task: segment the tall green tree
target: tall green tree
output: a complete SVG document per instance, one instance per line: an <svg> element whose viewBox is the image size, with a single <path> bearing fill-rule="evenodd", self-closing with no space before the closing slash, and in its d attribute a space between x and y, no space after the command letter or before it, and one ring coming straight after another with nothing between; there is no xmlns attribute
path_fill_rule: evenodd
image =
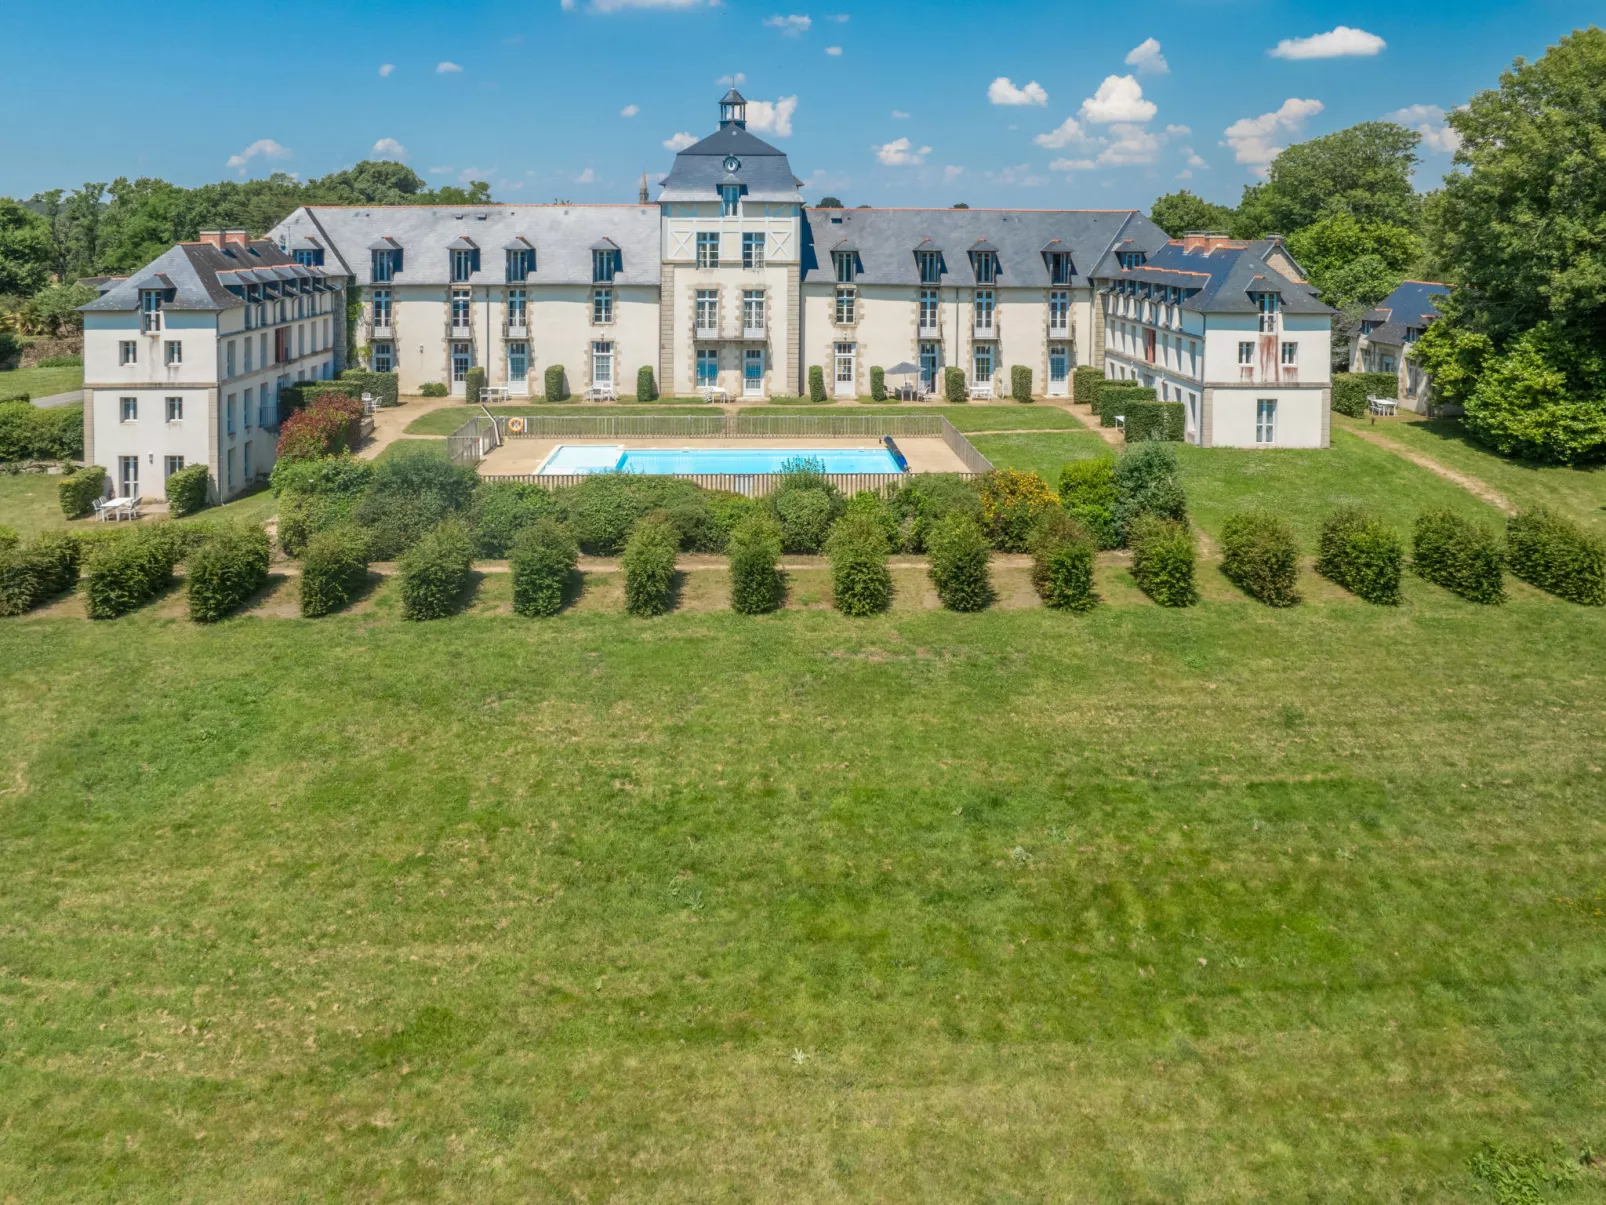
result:
<svg viewBox="0 0 1606 1205"><path fill-rule="evenodd" d="M1389 121L1366 122L1288 147L1271 162L1266 183L1246 187L1231 228L1235 237L1256 238L1272 232L1290 235L1316 222L1323 214L1346 213L1360 221L1416 228L1421 204L1410 179L1418 160L1419 134Z"/></svg>
<svg viewBox="0 0 1606 1205"><path fill-rule="evenodd" d="M1422 240L1408 227L1377 221L1359 219L1347 212L1332 212L1294 233L1287 240L1288 249L1308 274L1309 281L1322 293L1323 300L1336 308L1355 305L1369 307L1384 299L1419 262L1422 255Z"/></svg>
<svg viewBox="0 0 1606 1205"><path fill-rule="evenodd" d="M1226 231L1230 229L1235 212L1229 207L1206 201L1186 189L1156 198L1149 216L1153 222L1173 238L1178 238L1191 231Z"/></svg>
<svg viewBox="0 0 1606 1205"><path fill-rule="evenodd" d="M12 199L0 197L0 295L11 294L29 296L43 286L49 278L51 252L48 225L43 218Z"/></svg>

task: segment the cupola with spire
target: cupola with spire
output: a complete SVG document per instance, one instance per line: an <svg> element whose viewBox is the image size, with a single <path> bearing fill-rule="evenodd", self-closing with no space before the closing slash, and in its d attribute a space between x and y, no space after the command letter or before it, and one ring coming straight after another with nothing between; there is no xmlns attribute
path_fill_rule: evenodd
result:
<svg viewBox="0 0 1606 1205"><path fill-rule="evenodd" d="M720 127L733 126L746 129L746 112L747 102L734 86L720 101Z"/></svg>

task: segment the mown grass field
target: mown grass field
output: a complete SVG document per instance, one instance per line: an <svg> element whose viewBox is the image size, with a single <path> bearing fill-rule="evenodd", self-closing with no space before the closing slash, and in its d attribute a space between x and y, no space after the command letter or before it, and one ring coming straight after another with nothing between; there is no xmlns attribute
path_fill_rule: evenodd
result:
<svg viewBox="0 0 1606 1205"><path fill-rule="evenodd" d="M40 398L81 389L83 381L83 370L81 366L16 369L0 371L0 398L13 397L25 393L32 398Z"/></svg>

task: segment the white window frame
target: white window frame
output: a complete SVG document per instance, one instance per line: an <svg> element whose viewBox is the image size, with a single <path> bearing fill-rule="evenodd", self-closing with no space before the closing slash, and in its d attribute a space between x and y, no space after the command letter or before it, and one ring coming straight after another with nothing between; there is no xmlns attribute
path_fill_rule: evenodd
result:
<svg viewBox="0 0 1606 1205"><path fill-rule="evenodd" d="M1256 399L1256 410L1255 441L1257 445L1274 445L1276 440L1277 399Z"/></svg>
<svg viewBox="0 0 1606 1205"><path fill-rule="evenodd" d="M832 252L836 282L840 284L852 284L856 281L857 257L855 252Z"/></svg>
<svg viewBox="0 0 1606 1205"><path fill-rule="evenodd" d="M609 287L599 287L593 290L592 305L592 321L594 325L610 325L614 322L613 295L613 289Z"/></svg>
<svg viewBox="0 0 1606 1205"><path fill-rule="evenodd" d="M719 327L719 289L699 289L695 291L694 304L694 318L696 331L700 334L706 332L717 332Z"/></svg>
<svg viewBox="0 0 1606 1205"><path fill-rule="evenodd" d="M742 392L745 397L763 396L764 390L765 360L765 351L761 348L749 348L744 350L743 363L743 377ZM751 368L755 363L759 366L756 375L752 373Z"/></svg>
<svg viewBox="0 0 1606 1205"><path fill-rule="evenodd" d="M936 251L919 251L917 255L917 265L920 284L928 285L941 285L941 253Z"/></svg>
<svg viewBox="0 0 1606 1205"><path fill-rule="evenodd" d="M449 317L451 326L455 330L466 329L471 326L472 310L472 290L453 288L450 294L450 303Z"/></svg>
<svg viewBox="0 0 1606 1205"><path fill-rule="evenodd" d="M130 423L138 421L138 396L121 396L119 410L121 423Z"/></svg>
<svg viewBox="0 0 1606 1205"><path fill-rule="evenodd" d="M1250 341L1238 341L1238 365L1242 367L1252 367L1254 362L1254 343Z"/></svg>
<svg viewBox="0 0 1606 1205"><path fill-rule="evenodd" d="M834 314L836 326L854 326L856 319L856 287L849 285L836 287L835 294Z"/></svg>
<svg viewBox="0 0 1606 1205"><path fill-rule="evenodd" d="M597 386L612 386L614 382L614 344L608 341L596 341L591 344L591 357L592 385Z"/></svg>
<svg viewBox="0 0 1606 1205"><path fill-rule="evenodd" d="M473 272L473 264L474 254L472 250L464 249L455 249L450 252L451 258L450 269L452 283L465 283L471 279Z"/></svg>
<svg viewBox="0 0 1606 1205"><path fill-rule="evenodd" d="M1051 290L1049 300L1049 329L1053 331L1066 331L1069 327L1069 290Z"/></svg>
<svg viewBox="0 0 1606 1205"><path fill-rule="evenodd" d="M170 423L175 422L181 422L183 418L183 396L169 396L165 398L166 421Z"/></svg>
<svg viewBox="0 0 1606 1205"><path fill-rule="evenodd" d="M468 341L452 341L449 352L451 384L466 383L467 372L474 366L473 355L473 343ZM463 366L459 373L459 364Z"/></svg>
<svg viewBox="0 0 1606 1205"><path fill-rule="evenodd" d="M525 326L527 319L527 291L521 287L508 290L507 299L508 323L513 326Z"/></svg>
<svg viewBox="0 0 1606 1205"><path fill-rule="evenodd" d="M973 345L972 356L972 383L976 385L990 384L997 369L997 352L994 344L990 342L978 342ZM987 370L984 374L980 368L985 360Z"/></svg>
<svg viewBox="0 0 1606 1205"><path fill-rule="evenodd" d="M125 340L119 342L119 366L125 366L137 364L137 352L138 346L137 341Z"/></svg>
<svg viewBox="0 0 1606 1205"><path fill-rule="evenodd" d="M740 206L741 186L728 184L720 187L722 217L734 217L740 215Z"/></svg>
<svg viewBox="0 0 1606 1205"><path fill-rule="evenodd" d="M1298 361L1298 341L1282 341L1280 351L1280 362L1283 367L1297 367Z"/></svg>
<svg viewBox="0 0 1606 1205"><path fill-rule="evenodd" d="M920 290L918 302L918 325L920 330L937 330L940 326L940 293L937 288L927 287Z"/></svg>
<svg viewBox="0 0 1606 1205"><path fill-rule="evenodd" d="M185 466L185 458L180 455L166 455L164 459L164 482L176 472L181 471Z"/></svg>
<svg viewBox="0 0 1606 1205"><path fill-rule="evenodd" d="M765 243L766 235L762 232L744 232L742 237L743 243L743 268L761 268L765 266Z"/></svg>
<svg viewBox="0 0 1606 1205"><path fill-rule="evenodd" d="M139 455L129 456L118 456L119 471L118 473L119 497L134 497L139 495Z"/></svg>
<svg viewBox="0 0 1606 1205"><path fill-rule="evenodd" d="M694 364L696 385L700 388L719 385L719 357L717 348L697 348Z"/></svg>
<svg viewBox="0 0 1606 1205"><path fill-rule="evenodd" d="M856 373L857 351L856 344L851 342L839 342L834 345L833 358L832 390L833 396L856 396Z"/></svg>
<svg viewBox="0 0 1606 1205"><path fill-rule="evenodd" d="M528 341L510 341L507 346L509 366L508 375L510 384L524 384L528 382L530 362ZM518 367L522 363L522 370Z"/></svg>
<svg viewBox="0 0 1606 1205"><path fill-rule="evenodd" d="M744 290L742 298L742 322L744 331L763 331L765 327L765 290Z"/></svg>
<svg viewBox="0 0 1606 1205"><path fill-rule="evenodd" d="M695 242L696 264L697 268L718 268L720 260L719 232L696 232Z"/></svg>
<svg viewBox="0 0 1606 1205"><path fill-rule="evenodd" d="M991 331L995 329L995 316L996 298L992 289L979 289L975 291L973 302L973 321L975 330Z"/></svg>
<svg viewBox="0 0 1606 1205"><path fill-rule="evenodd" d="M388 373L394 371L394 360L393 345L388 341L377 341L372 346L372 354L373 368L375 372Z"/></svg>

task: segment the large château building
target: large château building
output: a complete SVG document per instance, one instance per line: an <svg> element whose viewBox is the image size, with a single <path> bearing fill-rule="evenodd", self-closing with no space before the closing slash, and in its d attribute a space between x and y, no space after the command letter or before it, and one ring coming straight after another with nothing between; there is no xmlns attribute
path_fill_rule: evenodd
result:
<svg viewBox="0 0 1606 1205"><path fill-rule="evenodd" d="M734 399L803 394L816 366L834 397L868 396L873 366L940 390L944 368L959 366L975 393L1007 394L1012 366L1028 367L1039 396L1065 396L1079 364L1138 381L1185 406L1187 440L1206 446L1326 446L1331 318L1278 238L1243 242L1207 233L1174 241L1136 210L827 209L806 207L786 155L746 129L745 100L734 89L721 100L719 129L677 154L655 203L609 204L300 207L259 241L232 230L175 248L130 280L107 282L86 311L86 416L91 454L125 477L130 457L138 490L161 497L156 456L169 468L205 455L222 498L271 468L271 441L245 433L277 415L277 388L359 363L397 375L404 395L436 381L461 394L474 366L513 396L542 395L547 371L560 365L570 390L633 394L643 366L666 395L718 388ZM147 329L154 304L161 329L198 329L183 372L163 363ZM362 314L349 338L343 318L345 289L358 291ZM167 396L178 398L182 421L161 418ZM144 358L122 359L128 341ZM208 430L183 434L198 419Z"/></svg>

